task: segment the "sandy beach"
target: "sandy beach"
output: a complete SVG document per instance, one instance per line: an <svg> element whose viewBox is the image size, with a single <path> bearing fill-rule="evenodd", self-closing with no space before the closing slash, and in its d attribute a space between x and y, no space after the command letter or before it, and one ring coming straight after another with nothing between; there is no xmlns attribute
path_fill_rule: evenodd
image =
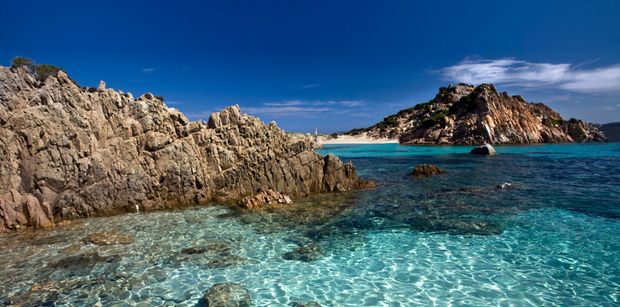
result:
<svg viewBox="0 0 620 307"><path fill-rule="evenodd" d="M353 136L349 135L339 135L337 138L320 136L317 139L317 143L322 144L320 145L327 144L378 144L399 143L398 139L380 138L376 138L370 137L365 134L357 135Z"/></svg>

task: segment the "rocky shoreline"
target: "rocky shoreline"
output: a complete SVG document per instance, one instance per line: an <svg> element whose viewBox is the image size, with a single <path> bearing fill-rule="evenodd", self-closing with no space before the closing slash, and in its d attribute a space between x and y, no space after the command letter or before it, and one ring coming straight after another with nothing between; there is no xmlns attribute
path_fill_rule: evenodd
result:
<svg viewBox="0 0 620 307"><path fill-rule="evenodd" d="M333 155L323 156L313 151L312 139L290 137L273 123L266 125L257 118L242 113L237 105L212 114L207 122L189 120L180 112L165 105L162 98L149 93L134 98L131 94L106 88L102 81L97 89L81 87L62 70L40 79L28 66L20 67L0 67L0 210L0 231L31 227L48 227L62 220L140 211L145 211L208 203L213 201L234 203L246 197L270 190L294 199L318 193L349 191L370 186L370 182L358 178L352 164L343 162Z"/></svg>

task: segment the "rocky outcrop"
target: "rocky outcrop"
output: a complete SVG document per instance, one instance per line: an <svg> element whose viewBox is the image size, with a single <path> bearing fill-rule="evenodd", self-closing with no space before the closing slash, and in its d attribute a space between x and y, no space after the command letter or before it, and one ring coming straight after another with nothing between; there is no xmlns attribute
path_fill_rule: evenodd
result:
<svg viewBox="0 0 620 307"><path fill-rule="evenodd" d="M441 88L435 98L429 101L401 111L368 128L351 130L349 134L365 133L369 136L377 138L398 138L402 144L467 144L471 145L484 143L501 144L550 143L600 141L605 141L605 137L597 127L577 119L564 120L556 111L541 103L530 103L520 96L509 96L506 92L498 93L492 84L483 84L476 87L465 84Z"/></svg>
<svg viewBox="0 0 620 307"><path fill-rule="evenodd" d="M489 155L491 156L496 155L496 151L494 147L492 145L488 144L486 144L473 148L470 152L470 154L481 155Z"/></svg>
<svg viewBox="0 0 620 307"><path fill-rule="evenodd" d="M369 184L358 178L352 163L344 163L334 156L323 157L312 150L312 140L288 136L273 123L266 125L258 119L242 113L237 105L212 114L207 122L189 120L179 111L166 107L162 99L148 93L134 99L132 94L107 88L102 81L98 89L80 87L61 70L39 81L27 68L0 68L0 230L29 226L44 227L61 220L206 203L213 201L233 202L269 189L296 198L315 193L349 191Z"/></svg>
<svg viewBox="0 0 620 307"><path fill-rule="evenodd" d="M426 177L439 174L445 173L445 171L437 166L432 164L420 164L416 166L415 165L414 171L413 169L412 175L416 177Z"/></svg>

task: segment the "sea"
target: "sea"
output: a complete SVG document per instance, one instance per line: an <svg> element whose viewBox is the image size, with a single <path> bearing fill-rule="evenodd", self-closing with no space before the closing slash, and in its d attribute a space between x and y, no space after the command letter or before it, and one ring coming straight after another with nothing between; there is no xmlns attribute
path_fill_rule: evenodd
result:
<svg viewBox="0 0 620 307"><path fill-rule="evenodd" d="M0 305L47 306L202 306L204 292L217 283L239 283L249 291L254 306L291 306L312 302L325 306L620 306L620 143L601 144L573 144L496 146L497 156L471 156L469 146L405 146L397 144L358 145L327 145L318 151L323 154L334 154L355 164L359 176L376 182L376 188L355 192L317 195L260 211L241 211L224 203L173 210L84 219L60 225L50 230L30 230L0 234ZM83 242L85 237L96 232L110 232L134 237L132 243L101 246ZM427 177L416 177L409 175L417 164L434 164L445 170L444 174ZM284 256L311 245L311 253L299 260ZM201 251L189 254L188 247Z"/></svg>

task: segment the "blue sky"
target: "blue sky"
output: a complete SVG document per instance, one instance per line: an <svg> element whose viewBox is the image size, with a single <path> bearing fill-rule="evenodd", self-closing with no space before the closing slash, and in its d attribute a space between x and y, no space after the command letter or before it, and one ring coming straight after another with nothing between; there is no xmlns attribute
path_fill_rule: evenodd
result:
<svg viewBox="0 0 620 307"><path fill-rule="evenodd" d="M275 119L284 130L309 132L318 127L323 133L367 126L398 110L432 98L440 86L459 81L474 83L494 82L500 90L523 95L530 101L547 103L567 118L574 117L601 123L620 121L620 1L433 1L230 1L206 1L200 4L189 1L52 1L0 0L0 58L6 67L14 56L27 56L40 63L51 63L62 67L83 86L95 86L101 78L112 88L132 92L135 96L148 91L165 97L168 105L179 109L193 119L208 118L210 113L232 104L239 104L244 111L258 116L267 122Z"/></svg>

